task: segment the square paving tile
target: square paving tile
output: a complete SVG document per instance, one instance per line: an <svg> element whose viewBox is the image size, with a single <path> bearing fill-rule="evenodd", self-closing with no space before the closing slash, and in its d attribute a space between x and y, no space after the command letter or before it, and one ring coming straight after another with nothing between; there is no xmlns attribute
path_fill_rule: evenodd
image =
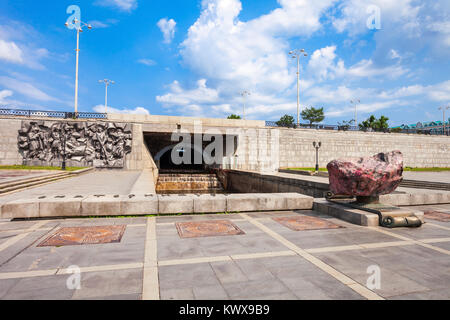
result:
<svg viewBox="0 0 450 320"><path fill-rule="evenodd" d="M188 222L176 223L176 227L181 238L187 238L210 237L222 236L241 235L246 234L240 229L236 225L230 221L226 220L210 220L212 221Z"/></svg>
<svg viewBox="0 0 450 320"><path fill-rule="evenodd" d="M425 213L424 211L425 217L425 218L439 221L444 222L450 222L450 213L448 213L437 211L426 211Z"/></svg>
<svg viewBox="0 0 450 320"><path fill-rule="evenodd" d="M316 230L325 229L339 229L344 227L335 224L326 220L314 217L308 216L295 216L291 217L287 217L273 218L273 220L277 222L294 231Z"/></svg>
<svg viewBox="0 0 450 320"><path fill-rule="evenodd" d="M57 246L68 246L94 244L119 243L121 240L126 228L126 225L114 225L112 226L82 227L68 227L62 228L39 244L38 247Z"/></svg>

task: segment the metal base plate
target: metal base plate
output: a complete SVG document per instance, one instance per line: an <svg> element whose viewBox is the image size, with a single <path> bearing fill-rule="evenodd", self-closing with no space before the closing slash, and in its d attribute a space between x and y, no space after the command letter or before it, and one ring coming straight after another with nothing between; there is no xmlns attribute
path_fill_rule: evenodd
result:
<svg viewBox="0 0 450 320"><path fill-rule="evenodd" d="M230 221L226 220L212 220L210 221L194 222L176 223L176 227L178 231L179 236L183 238L212 237L219 236L244 235L245 233L234 224Z"/></svg>
<svg viewBox="0 0 450 320"><path fill-rule="evenodd" d="M273 218L273 220L294 231L318 230L323 229L335 229L344 228L344 227L337 225L326 220L314 217L308 216L299 216L295 217L291 217Z"/></svg>
<svg viewBox="0 0 450 320"><path fill-rule="evenodd" d="M38 247L57 246L70 246L77 245L96 244L119 243L121 240L126 228L125 224L116 226L83 227L74 227L62 228L39 244Z"/></svg>

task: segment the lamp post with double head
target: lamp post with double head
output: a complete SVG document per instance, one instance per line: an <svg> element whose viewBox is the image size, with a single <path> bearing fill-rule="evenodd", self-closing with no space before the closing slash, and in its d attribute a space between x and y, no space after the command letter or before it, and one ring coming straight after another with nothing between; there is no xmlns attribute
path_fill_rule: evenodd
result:
<svg viewBox="0 0 450 320"><path fill-rule="evenodd" d="M246 91L244 91L240 93L243 98L243 120L245 120L246 115L245 113L247 97L251 95L251 93L245 90Z"/></svg>
<svg viewBox="0 0 450 320"><path fill-rule="evenodd" d="M306 57L308 57L308 53L306 53L304 49L297 49L290 51L289 54L293 59L297 59L297 127L300 127L300 58L301 56Z"/></svg>
<svg viewBox="0 0 450 320"><path fill-rule="evenodd" d="M111 85L115 84L115 81L114 81L107 79L103 79L105 80L101 80L97 81L100 83L104 83L105 85L105 113L107 113L108 97L108 86Z"/></svg>
<svg viewBox="0 0 450 320"><path fill-rule="evenodd" d="M359 104L361 104L361 101L359 99L355 99L350 101L353 106L354 104L355 110L355 120L354 118L356 128L358 131L358 109L357 109Z"/></svg>
<svg viewBox="0 0 450 320"><path fill-rule="evenodd" d="M75 28L77 32L77 43L76 56L76 60L75 91L75 114L79 113L78 112L78 84L79 62L79 56L80 48L79 50L80 37L80 33L82 33L84 27L88 27L86 28L90 30L93 28L90 24L87 24L76 18L73 19L75 20L69 22L69 21L65 23L65 26L69 28L70 29Z"/></svg>
<svg viewBox="0 0 450 320"><path fill-rule="evenodd" d="M445 111L449 109L450 109L450 106L443 106L438 108L440 109L438 110L442 110L443 112L443 135L446 135L446 131L445 116ZM450 127L450 122L449 125Z"/></svg>

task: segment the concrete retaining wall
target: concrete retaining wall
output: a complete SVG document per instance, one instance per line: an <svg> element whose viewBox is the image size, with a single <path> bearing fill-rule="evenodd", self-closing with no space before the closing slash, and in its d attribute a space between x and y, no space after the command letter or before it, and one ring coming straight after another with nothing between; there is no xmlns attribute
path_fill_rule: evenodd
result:
<svg viewBox="0 0 450 320"><path fill-rule="evenodd" d="M22 157L19 153L18 148L18 132L21 127L21 120L0 119L0 165L22 165Z"/></svg>
<svg viewBox="0 0 450 320"><path fill-rule="evenodd" d="M387 152L395 150L400 150L404 156L405 166L416 167L450 167L450 137L442 136L430 136L413 134L409 134L358 132L344 132L320 130L298 129L279 129L280 133L280 167L315 167L315 149L313 146L313 141L322 141L322 147L319 154L319 162L321 167L325 167L329 162L337 158L352 157L371 156L381 152Z"/></svg>
<svg viewBox="0 0 450 320"><path fill-rule="evenodd" d="M322 198L329 189L328 183L313 182L294 178L290 179L288 178L275 176L268 173L257 173L231 170L227 170L217 176L221 179L227 190L232 190L236 192L251 192L274 193L294 192L299 193L317 198Z"/></svg>
<svg viewBox="0 0 450 320"><path fill-rule="evenodd" d="M180 124L183 129L191 130L195 121L200 121L204 130L214 129L220 133L238 136L238 145L235 154L223 159L222 166L226 169L234 169L264 172L272 172L281 167L315 167L315 150L312 144L315 141L322 141L322 147L320 153L320 166L323 167L336 158L370 156L378 153L399 150L405 155L405 166L416 167L450 167L450 137L440 136L430 136L411 134L402 134L351 132L342 132L322 130L275 128L265 128L262 121L225 120L217 119L200 119L179 117L108 115L110 119L97 121L133 123L133 148L132 153L126 156L125 169L150 169L155 171L155 181L157 176L156 166L145 145L144 141L143 132L173 132ZM17 149L17 133L20 128L21 118L11 118L9 119L0 119L0 163L5 165L22 164L22 159Z"/></svg>

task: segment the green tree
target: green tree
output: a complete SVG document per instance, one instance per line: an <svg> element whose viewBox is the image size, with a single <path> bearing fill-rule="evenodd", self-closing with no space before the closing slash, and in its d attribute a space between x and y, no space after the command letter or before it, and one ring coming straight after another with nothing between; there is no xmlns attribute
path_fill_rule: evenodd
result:
<svg viewBox="0 0 450 320"><path fill-rule="evenodd" d="M233 114L231 115L226 119L235 120L233 119L238 120L242 119L241 116Z"/></svg>
<svg viewBox="0 0 450 320"><path fill-rule="evenodd" d="M382 116L378 119L373 115L371 115L368 119L359 124L360 129L364 131L368 131L370 129L374 131L383 131L389 128L389 123L388 125L389 118Z"/></svg>
<svg viewBox="0 0 450 320"><path fill-rule="evenodd" d="M282 127L294 127L294 117L287 114L280 118L280 119L277 123L276 121L277 126Z"/></svg>
<svg viewBox="0 0 450 320"><path fill-rule="evenodd" d="M324 110L323 108L317 109L313 107L306 109L302 111L301 115L304 120L309 121L310 127L312 127L313 123L319 123L321 122L325 119Z"/></svg>

